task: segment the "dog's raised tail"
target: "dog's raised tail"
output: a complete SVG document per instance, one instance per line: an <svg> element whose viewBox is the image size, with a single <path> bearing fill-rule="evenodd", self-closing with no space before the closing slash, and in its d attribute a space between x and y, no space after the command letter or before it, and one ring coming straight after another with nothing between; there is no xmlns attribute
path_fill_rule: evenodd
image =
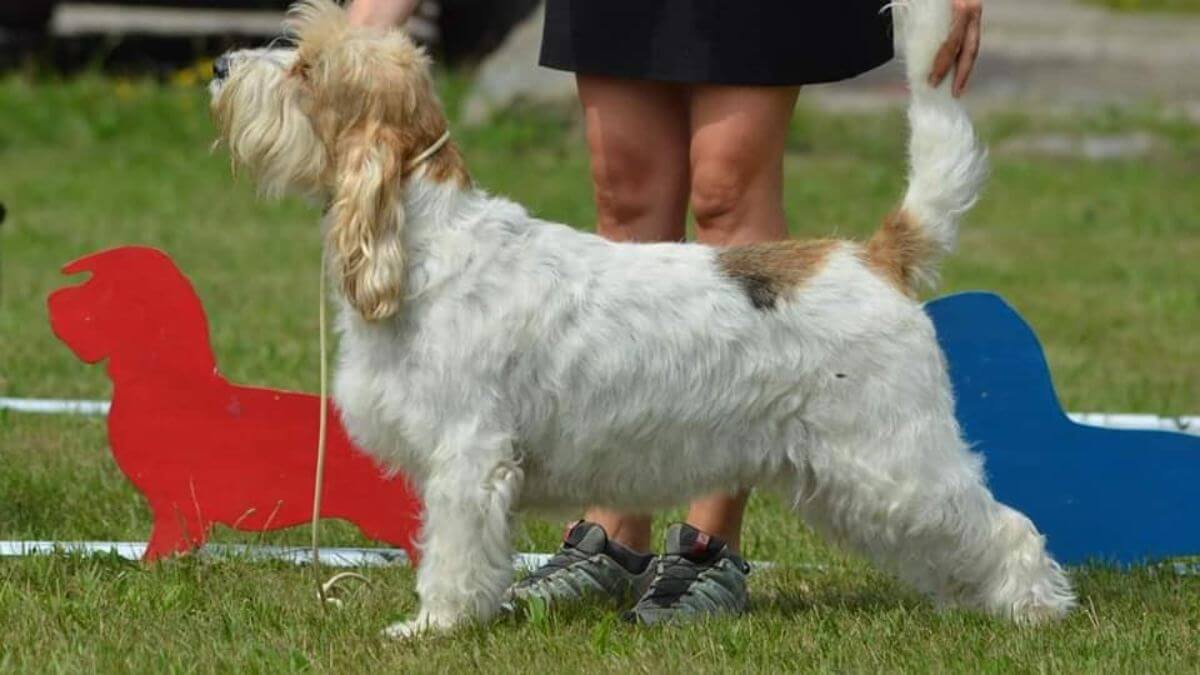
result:
<svg viewBox="0 0 1200 675"><path fill-rule="evenodd" d="M958 220L976 201L986 175L986 154L977 141L972 124L964 108L951 94L952 74L936 87L931 86L928 79L935 57L951 28L951 0L898 0L891 4L894 20L897 52L904 58L910 90L909 121L910 125L908 189L902 203L869 242L868 251L872 264L884 270L910 290L936 285L940 260L954 248L957 236Z"/></svg>

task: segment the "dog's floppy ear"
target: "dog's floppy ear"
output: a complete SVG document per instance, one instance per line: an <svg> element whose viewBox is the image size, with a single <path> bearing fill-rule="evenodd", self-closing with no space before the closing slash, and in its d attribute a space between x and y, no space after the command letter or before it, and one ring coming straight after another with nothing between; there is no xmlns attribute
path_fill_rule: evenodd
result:
<svg viewBox="0 0 1200 675"><path fill-rule="evenodd" d="M337 148L338 170L330 212L329 238L336 271L347 299L366 320L379 320L392 316L398 311L404 289L405 258L403 245L405 214L398 190L403 190L400 179L403 168L394 133L376 123L368 123L344 137Z"/></svg>

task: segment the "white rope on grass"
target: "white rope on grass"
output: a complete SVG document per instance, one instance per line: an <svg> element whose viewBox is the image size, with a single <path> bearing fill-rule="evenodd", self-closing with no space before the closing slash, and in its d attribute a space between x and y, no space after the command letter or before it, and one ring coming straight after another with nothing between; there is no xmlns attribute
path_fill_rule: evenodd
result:
<svg viewBox="0 0 1200 675"><path fill-rule="evenodd" d="M48 555L113 555L124 560L139 561L146 550L146 544L139 542L93 541L10 540L0 542L0 558ZM311 548L303 547L231 544L207 544L196 553L201 558L221 560L277 561L310 566L314 560ZM320 549L319 560L322 566L333 568L372 568L409 565L408 555L401 549L378 548L328 547ZM514 569L531 571L547 562L552 554L540 553L519 553L514 556Z"/></svg>
<svg viewBox="0 0 1200 675"><path fill-rule="evenodd" d="M130 561L141 560L147 545L140 542L100 541L0 540L0 558L65 555L82 556L96 556L109 555ZM208 543L195 553L201 559L229 561L280 562L306 566L312 565L314 559L311 547ZM406 551L390 548L324 547L319 550L319 562L324 567L341 569L362 568L380 568L410 565ZM531 572L545 565L552 558L552 553L520 552L513 555L514 571ZM768 561L749 561L754 569L768 569L777 567L776 563ZM806 563L786 566L790 568L823 570L825 565Z"/></svg>
<svg viewBox="0 0 1200 675"><path fill-rule="evenodd" d="M1076 423L1085 425L1112 429L1173 431L1193 435L1200 435L1200 416L1163 417L1154 415L1121 413L1068 413L1068 417Z"/></svg>
<svg viewBox="0 0 1200 675"><path fill-rule="evenodd" d="M1180 416L1163 416L1144 414L1101 412L1072 412L1067 415L1072 421L1089 426L1115 429L1171 431L1200 436L1200 415ZM95 400L38 399L33 398L0 398L0 410L11 410L15 412L38 414L107 415L110 405L108 401Z"/></svg>
<svg viewBox="0 0 1200 675"><path fill-rule="evenodd" d="M109 401L26 398L10 398L0 397L0 410L11 410L15 412L37 414L58 414L91 416L96 415L102 416L108 414L111 406Z"/></svg>

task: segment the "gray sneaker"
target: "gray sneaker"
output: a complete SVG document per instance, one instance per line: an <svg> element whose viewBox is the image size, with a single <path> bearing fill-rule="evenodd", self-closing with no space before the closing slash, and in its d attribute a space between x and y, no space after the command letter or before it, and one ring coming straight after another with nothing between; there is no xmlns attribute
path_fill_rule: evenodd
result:
<svg viewBox="0 0 1200 675"><path fill-rule="evenodd" d="M625 616L627 620L646 625L668 622L687 622L718 615L736 615L745 613L748 599L747 578L751 568L721 540L686 524L676 524L669 527L666 534L665 552L655 566L655 576L646 592Z"/></svg>
<svg viewBox="0 0 1200 675"><path fill-rule="evenodd" d="M637 553L617 542L610 542L602 525L579 520L567 528L561 548L547 563L508 588L506 605L510 610L535 598L542 600L550 608L592 600L605 600L617 606L627 606L645 590L654 572L653 555Z"/></svg>

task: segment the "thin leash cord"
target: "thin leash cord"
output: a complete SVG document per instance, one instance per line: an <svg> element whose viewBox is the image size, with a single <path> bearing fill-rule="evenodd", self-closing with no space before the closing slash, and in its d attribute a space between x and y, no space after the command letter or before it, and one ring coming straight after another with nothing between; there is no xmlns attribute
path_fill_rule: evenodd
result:
<svg viewBox="0 0 1200 675"><path fill-rule="evenodd" d="M448 128L444 133L427 148L409 163L408 168L410 171L415 169L439 151L450 138L451 134Z"/></svg>
<svg viewBox="0 0 1200 675"><path fill-rule="evenodd" d="M321 579L321 569L319 549L319 530L326 452L326 442L328 417L327 408L327 392L326 301L324 289L326 270L325 256L322 252L321 259L318 293L319 297L318 317L319 331L319 422L312 516L311 527L312 563L318 591L318 598L323 604L329 601Z"/></svg>
<svg viewBox="0 0 1200 675"><path fill-rule="evenodd" d="M328 377L326 299L324 288L326 273L325 255L322 255L319 285L319 305L318 309L320 381L319 397L320 405L318 430L317 457L311 526L312 559L313 569L317 590L317 596L322 605L331 604L341 606L341 601L331 596L331 592L340 581L347 579L354 579L370 585L368 578L353 572L345 572L337 574L322 583L319 537L319 529L327 444L328 412L327 385Z"/></svg>
<svg viewBox="0 0 1200 675"><path fill-rule="evenodd" d="M330 596L337 583L347 579L354 579L370 585L370 580L360 574L349 571L337 574L321 583L320 538L319 528L327 446L328 408L327 392L328 382L327 331L325 282L326 278L326 256L322 253L320 266L318 316L319 332L319 400L320 404L318 429L317 458L315 473L311 533L312 563L318 598L322 605L329 604L341 606L341 601ZM440 137L410 163L409 170L415 169L439 151L449 139L451 134L448 128Z"/></svg>

